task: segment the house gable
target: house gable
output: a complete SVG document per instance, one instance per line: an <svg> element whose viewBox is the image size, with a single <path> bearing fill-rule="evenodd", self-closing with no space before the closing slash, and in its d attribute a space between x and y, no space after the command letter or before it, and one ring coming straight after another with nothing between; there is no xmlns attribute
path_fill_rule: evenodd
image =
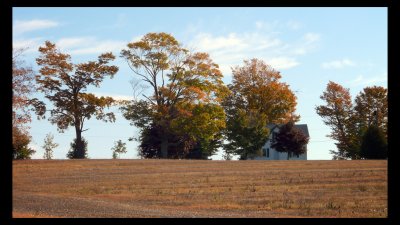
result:
<svg viewBox="0 0 400 225"><path fill-rule="evenodd" d="M270 134L267 141L262 150L263 152L262 156L260 156L253 159L260 160L287 160L287 153L285 152L279 152L275 149L271 147L271 141L279 131L279 128L283 125L270 124L266 126L270 129ZM296 124L298 125L293 125L300 130L308 137L309 137L308 127L307 124ZM291 160L307 160L307 151L303 154L298 155L300 156L294 155L289 158ZM305 146L306 148L307 149L307 146Z"/></svg>

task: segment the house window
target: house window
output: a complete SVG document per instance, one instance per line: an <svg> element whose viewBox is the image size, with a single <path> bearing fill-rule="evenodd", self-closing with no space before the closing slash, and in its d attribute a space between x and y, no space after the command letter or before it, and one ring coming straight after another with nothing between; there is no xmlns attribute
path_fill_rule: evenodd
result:
<svg viewBox="0 0 400 225"><path fill-rule="evenodd" d="M267 148L266 153L268 159L269 157L269 148Z"/></svg>
<svg viewBox="0 0 400 225"><path fill-rule="evenodd" d="M266 149L263 148L262 151L263 149L262 153L263 151L263 156L266 156Z"/></svg>

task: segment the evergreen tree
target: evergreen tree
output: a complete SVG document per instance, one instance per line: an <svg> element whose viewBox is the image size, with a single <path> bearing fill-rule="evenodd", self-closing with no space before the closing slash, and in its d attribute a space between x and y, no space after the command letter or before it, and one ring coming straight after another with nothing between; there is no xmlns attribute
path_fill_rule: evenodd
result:
<svg viewBox="0 0 400 225"><path fill-rule="evenodd" d="M388 150L387 145L387 141L385 136L384 133L381 128L374 125L371 125L366 131L364 135L363 135L361 147L361 157L365 159L387 159L387 154Z"/></svg>

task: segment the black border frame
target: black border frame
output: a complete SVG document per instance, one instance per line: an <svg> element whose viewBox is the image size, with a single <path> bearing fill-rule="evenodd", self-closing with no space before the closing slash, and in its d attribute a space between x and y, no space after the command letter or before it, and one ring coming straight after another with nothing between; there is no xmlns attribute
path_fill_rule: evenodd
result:
<svg viewBox="0 0 400 225"><path fill-rule="evenodd" d="M22 219L12 218L12 152L7 150L11 148L11 119L12 93L11 84L12 77L11 73L12 67L12 7L155 7L262 7L385 7L388 11L388 79L389 121L388 135L389 139L388 180L388 218L379 218L363 219L355 218L321 219L291 219L287 218L279 219L178 219L171 220L149 219L136 219L132 220L120 219L60 219L60 222L83 224L91 223L118 224L126 224L134 222L147 222L166 223L213 223L217 224L224 223L242 223L255 222L259 223L288 224L298 223L313 224L375 224L379 223L388 224L397 224L399 220L400 207L396 200L398 200L400 188L395 176L395 171L399 171L397 160L397 146L399 146L398 129L394 126L400 124L399 117L400 113L398 108L393 104L400 99L400 83L396 76L400 76L400 68L394 56L400 48L398 42L400 38L395 25L400 13L398 0L322 0L318 1L310 0L274 0L264 1L248 0L244 2L226 3L207 0L191 2L181 0L159 1L142 1L138 2L127 0L100 1L90 0L60 1L38 0L9 0L0 2L3 27L5 31L1 37L1 56L3 64L2 71L7 75L1 77L0 85L1 95L0 94L1 128L6 131L2 133L2 142L7 143L0 153L2 180L0 187L1 193L0 201L3 206L0 211L0 224L18 224L22 223L43 224L53 224L57 221L50 219Z"/></svg>

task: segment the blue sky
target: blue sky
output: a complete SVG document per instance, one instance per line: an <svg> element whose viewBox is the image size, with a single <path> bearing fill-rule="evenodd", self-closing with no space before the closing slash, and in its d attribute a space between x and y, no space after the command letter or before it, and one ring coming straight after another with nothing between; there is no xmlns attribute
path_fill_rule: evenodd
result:
<svg viewBox="0 0 400 225"><path fill-rule="evenodd" d="M308 124L310 136L310 142L308 146L308 159L332 159L329 150L336 149L334 141L325 136L330 133L330 128L323 124L322 119L315 113L315 107L323 103L319 98L329 81L334 81L349 89L353 99L364 87L376 85L387 87L387 8L373 8L369 7L355 8L240 8L102 8L13 8L13 47L29 47L24 56L25 61L37 71L35 60L38 55L38 47L48 40L57 44L62 51L71 55L74 63L95 60L99 54L110 51L119 56L121 51L128 43L139 39L148 32L166 32L172 34L178 41L191 50L208 52L213 60L220 66L226 84L230 83L232 76L230 67L243 64L244 59L260 58L281 72L282 78L296 94L298 99L297 112L301 117L300 123ZM94 120L87 121L85 127L90 129L82 134L89 142L89 158L111 158L114 142L120 139L127 143L128 152L120 158L137 158L136 143L128 141L129 137L138 136L138 130L122 117L117 108L111 108L117 115L116 123L106 123ZM33 138L32 147L37 150L33 158L43 158L43 140L47 133L52 133L59 147L54 150L54 158L63 159L68 151L70 143L76 135L72 127L63 133L57 131L56 126L45 120L33 119L30 131ZM112 96L118 99L131 99L132 89L129 81L135 77L124 60L118 57L114 62L120 69L113 79L106 79L99 88L88 88L94 94ZM221 159L221 153L212 158ZM43 98L41 94L34 95Z"/></svg>

